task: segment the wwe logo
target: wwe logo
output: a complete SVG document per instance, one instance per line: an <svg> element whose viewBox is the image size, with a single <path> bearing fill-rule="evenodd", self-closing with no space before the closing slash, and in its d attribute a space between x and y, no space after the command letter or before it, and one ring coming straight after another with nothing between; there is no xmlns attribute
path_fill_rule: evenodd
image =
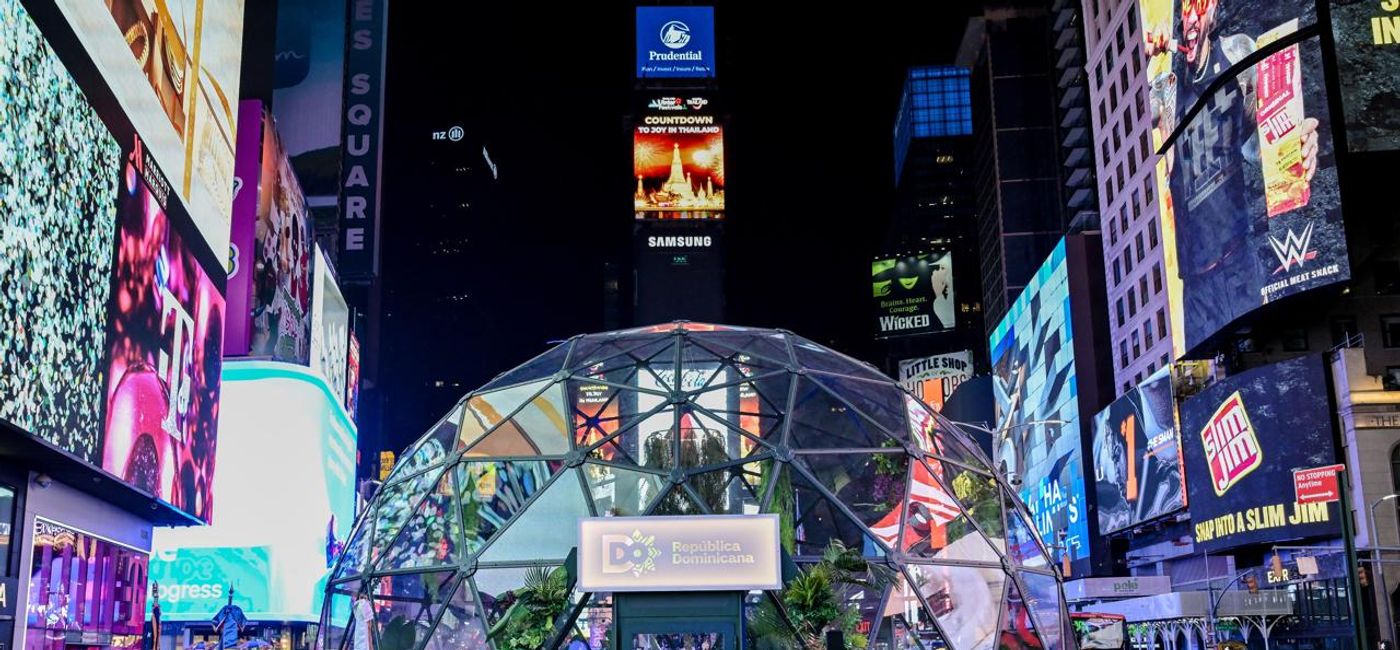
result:
<svg viewBox="0 0 1400 650"><path fill-rule="evenodd" d="M1317 255L1316 251L1309 250L1311 237L1313 230L1313 223L1310 222L1304 229L1301 235L1297 235L1290 227L1286 236L1282 242L1270 234L1269 239L1272 248L1281 265L1275 269L1274 274L1290 270L1296 265L1301 266L1307 261L1314 259Z"/></svg>

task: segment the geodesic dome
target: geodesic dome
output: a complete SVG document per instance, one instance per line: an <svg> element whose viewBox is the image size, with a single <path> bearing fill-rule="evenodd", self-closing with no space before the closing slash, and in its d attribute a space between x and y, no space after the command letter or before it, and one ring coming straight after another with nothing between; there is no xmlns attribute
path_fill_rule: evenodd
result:
<svg viewBox="0 0 1400 650"><path fill-rule="evenodd" d="M451 650L522 647L518 634L507 643L501 631L550 574L558 576L577 543L577 519L590 516L778 513L783 547L799 567L816 562L834 539L890 572L879 588L847 587L839 594L845 608L857 611L871 648L1042 649L1073 647L1057 574L1024 508L971 437L868 365L784 331L679 323L574 338L471 392L403 455L361 517L329 581L318 650L356 650L355 625L375 636L376 650ZM610 619L610 595L568 592L566 606L541 623L537 647L553 647L579 634L594 641ZM751 594L751 603L766 600L783 612L781 594Z"/></svg>

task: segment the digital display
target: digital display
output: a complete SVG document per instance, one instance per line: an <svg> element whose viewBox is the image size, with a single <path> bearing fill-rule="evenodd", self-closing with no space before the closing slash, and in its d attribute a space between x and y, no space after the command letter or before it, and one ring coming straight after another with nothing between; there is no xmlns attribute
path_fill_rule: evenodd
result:
<svg viewBox="0 0 1400 650"><path fill-rule="evenodd" d="M956 324L951 252L946 251L874 260L871 265L873 298L875 302L876 333L881 337L921 334L952 329Z"/></svg>
<svg viewBox="0 0 1400 650"><path fill-rule="evenodd" d="M339 189L343 115L341 111L345 78L347 3L342 0L280 0L277 4L277 57L275 62L272 104L281 127L287 154L308 196L337 197Z"/></svg>
<svg viewBox="0 0 1400 650"><path fill-rule="evenodd" d="M641 78L702 78L715 76L715 53L714 8L701 6L665 7L642 6L636 9L636 77Z"/></svg>
<svg viewBox="0 0 1400 650"><path fill-rule="evenodd" d="M634 174L636 179L634 206L637 219L696 218L721 218L725 208L723 128L713 116L705 115L646 116L634 132Z"/></svg>
<svg viewBox="0 0 1400 650"><path fill-rule="evenodd" d="M1254 369L1218 381L1181 404L1182 439L1192 523L1197 546L1212 551L1258 542L1340 534L1340 511L1336 503L1296 503L1293 470L1328 466L1336 463L1326 374L1321 356L1311 355Z"/></svg>
<svg viewBox="0 0 1400 650"><path fill-rule="evenodd" d="M1163 198L1163 231L1167 246L1168 293L1178 317L1172 327L1184 340L1182 353L1196 348L1259 306L1311 289L1350 279L1320 47L1316 38L1279 48L1276 43L1315 21L1313 3L1210 0L1176 3L1171 0L1141 0L1140 4L1151 89L1154 141L1159 147L1175 137L1159 164L1157 190ZM1261 50L1272 52L1252 65L1245 58Z"/></svg>
<svg viewBox="0 0 1400 650"><path fill-rule="evenodd" d="M945 401L962 382L973 377L973 363L971 350L912 359L900 360L899 365L899 380L902 386L936 411L941 411Z"/></svg>
<svg viewBox="0 0 1400 650"><path fill-rule="evenodd" d="M64 650L72 646L102 647L117 650L136 650L142 648L147 590L148 556L143 552L106 540L57 522L36 518L33 525L30 585L25 613L25 650Z"/></svg>
<svg viewBox="0 0 1400 650"><path fill-rule="evenodd" d="M353 419L357 416L360 381L360 347L357 335L351 330L349 334L349 341L347 351L346 391L345 397L347 409Z"/></svg>
<svg viewBox="0 0 1400 650"><path fill-rule="evenodd" d="M226 321L224 348L224 356L247 356L250 350L251 322L249 315L253 301L254 276L258 274L256 261L258 217L261 204L260 188L263 178L270 178L271 174L264 171L263 150L272 146L271 132L264 128L264 104L258 100L244 100L240 103L238 140L235 167L235 185L233 198L226 297L229 316Z"/></svg>
<svg viewBox="0 0 1400 650"><path fill-rule="evenodd" d="M1161 369L1096 415L1093 422L1093 462L1100 532L1109 533L1127 528L1177 510L1185 505L1185 490L1170 366Z"/></svg>
<svg viewBox="0 0 1400 650"><path fill-rule="evenodd" d="M1400 148L1400 125L1396 125L1393 116L1400 111L1400 3L1387 1L1331 0L1331 13L1334 41L1337 52L1336 61L1346 125L1346 132L1349 149L1353 151L1380 151Z"/></svg>
<svg viewBox="0 0 1400 650"><path fill-rule="evenodd" d="M327 383L315 372L299 366L265 361L229 361L224 367L224 413L220 421L219 473L214 486L221 497L217 517L212 526L155 530L150 577L159 583L163 619L177 621L205 621L227 602L229 586L235 588L235 601L252 620L316 622L319 617L324 589L330 568L345 546L354 519L356 432Z"/></svg>
<svg viewBox="0 0 1400 650"><path fill-rule="evenodd" d="M225 301L194 254L186 237L175 228L133 164L126 167L120 194L116 266L112 281L112 307L108 358L106 431L102 457L102 468L203 521L211 521L216 438L219 415L220 377Z"/></svg>
<svg viewBox="0 0 1400 650"><path fill-rule="evenodd" d="M209 248L222 259L228 246L234 173L234 150L243 36L244 0L205 2L201 0L109 0L98 5L84 0L58 0L57 4L159 166L168 172L175 192L189 212Z"/></svg>
<svg viewBox="0 0 1400 650"><path fill-rule="evenodd" d="M996 413L993 459L1001 474L1021 481L1020 496L1029 509L1042 540L1049 547L1063 546L1074 564L1088 563L1090 545L1076 375L1065 241L1061 240L1032 278L989 337Z"/></svg>
<svg viewBox="0 0 1400 650"><path fill-rule="evenodd" d="M282 145L275 121L265 115L262 136L261 179L257 187L258 195L252 280L252 323L248 355L306 365L310 360L312 258L314 239L304 195Z"/></svg>
<svg viewBox="0 0 1400 650"><path fill-rule="evenodd" d="M0 43L0 95L6 99L0 103L0 418L90 463L99 464L104 360L121 150L19 0L0 0L0 19L7 35Z"/></svg>
<svg viewBox="0 0 1400 650"><path fill-rule="evenodd" d="M318 245L315 249L316 264L311 349L312 367L318 369L329 384L333 392L343 404L346 396L346 381L348 344L349 308L339 289L329 262Z"/></svg>

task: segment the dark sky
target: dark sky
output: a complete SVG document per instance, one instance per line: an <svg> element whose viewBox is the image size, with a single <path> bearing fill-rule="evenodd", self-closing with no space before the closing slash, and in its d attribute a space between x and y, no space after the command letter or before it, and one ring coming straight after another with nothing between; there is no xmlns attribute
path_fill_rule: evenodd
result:
<svg viewBox="0 0 1400 650"><path fill-rule="evenodd" d="M457 325L451 351L431 361L453 359L459 395L545 349L546 341L603 328L603 262L627 260L632 225L630 133L624 122L634 81L633 3L451 3L391 2L386 119L383 274L387 288L399 287L394 324L385 328L385 358L423 332L415 321L431 317L432 309L412 309L448 292L468 294L470 325ZM836 11L806 3L717 2L718 79L731 124L726 136L728 285L730 323L782 327L864 357L872 347L868 311L868 259L884 235L892 189L892 130L906 65L951 62L974 1L946 0L901 7L901 3ZM456 217L470 233L470 261L427 274L419 261L438 231L419 227L453 194L423 167L444 149L428 132L468 123L499 165L500 182L467 198L471 206ZM397 381L443 372L407 362L400 364ZM434 413L395 418L392 404L385 414L407 426Z"/></svg>

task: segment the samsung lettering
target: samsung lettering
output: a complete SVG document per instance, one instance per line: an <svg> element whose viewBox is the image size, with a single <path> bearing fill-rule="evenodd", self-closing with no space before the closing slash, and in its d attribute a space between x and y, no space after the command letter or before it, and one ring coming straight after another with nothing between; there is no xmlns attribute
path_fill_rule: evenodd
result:
<svg viewBox="0 0 1400 650"><path fill-rule="evenodd" d="M712 246L712 240L711 236L649 236L647 240L649 248L706 248Z"/></svg>

